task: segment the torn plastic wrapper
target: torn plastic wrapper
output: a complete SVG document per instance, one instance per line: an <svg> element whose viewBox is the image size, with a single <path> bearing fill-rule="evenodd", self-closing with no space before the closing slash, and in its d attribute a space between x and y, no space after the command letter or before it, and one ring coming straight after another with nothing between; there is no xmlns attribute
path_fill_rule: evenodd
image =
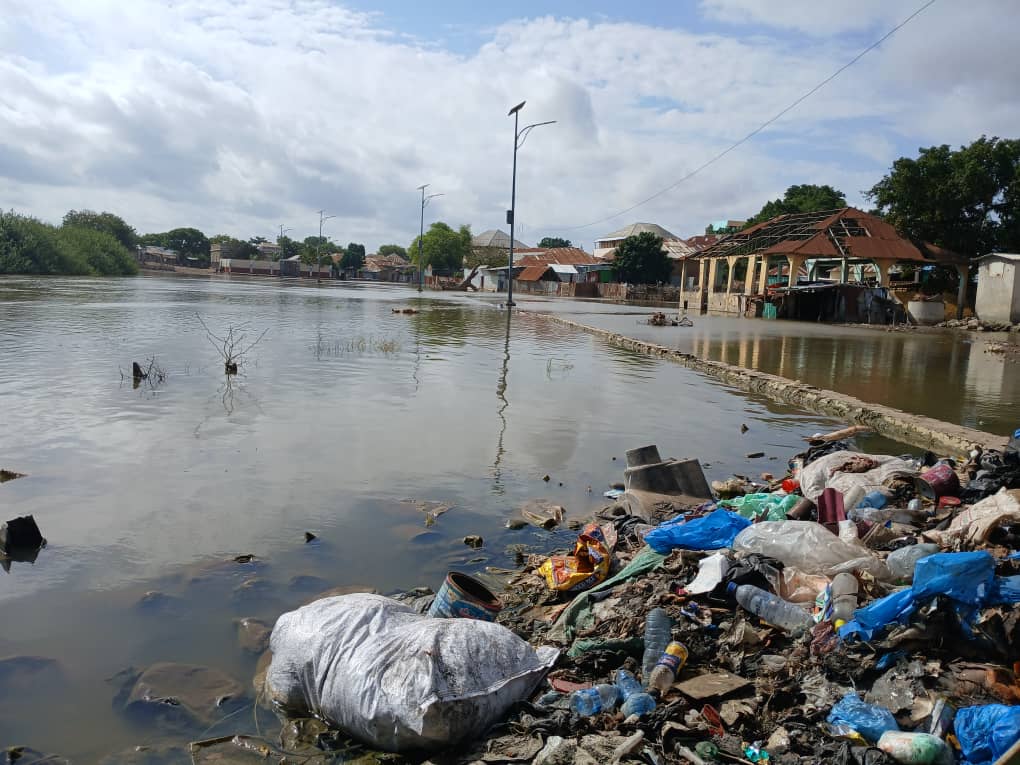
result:
<svg viewBox="0 0 1020 765"><path fill-rule="evenodd" d="M552 556L542 563L538 571L545 579L550 589L565 592L585 590L605 580L611 568L612 550L616 545L617 534L612 524L598 525L590 522L583 529L577 540L573 554L568 556Z"/></svg>

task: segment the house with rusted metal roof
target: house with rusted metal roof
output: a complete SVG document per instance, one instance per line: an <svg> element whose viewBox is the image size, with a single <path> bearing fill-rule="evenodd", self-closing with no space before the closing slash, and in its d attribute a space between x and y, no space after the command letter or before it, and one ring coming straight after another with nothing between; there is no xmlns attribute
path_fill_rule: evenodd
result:
<svg viewBox="0 0 1020 765"><path fill-rule="evenodd" d="M811 294L845 285L888 291L891 272L904 265L922 266L935 265L956 270L960 276L961 306L969 274L969 263L966 258L934 245L912 241L900 235L892 225L878 217L848 206L838 210L782 215L724 237L698 252L683 263L681 306L742 314L761 310L765 302L793 304L798 293ZM845 307L832 314L851 320L855 312ZM833 301L848 300L847 290L834 290L847 294L833 297Z"/></svg>
<svg viewBox="0 0 1020 765"><path fill-rule="evenodd" d="M519 260L515 262L515 288L525 292L581 296L593 296L597 294L597 286L603 273L611 273L611 265L576 247L562 248L525 248ZM573 285L564 290L564 285Z"/></svg>

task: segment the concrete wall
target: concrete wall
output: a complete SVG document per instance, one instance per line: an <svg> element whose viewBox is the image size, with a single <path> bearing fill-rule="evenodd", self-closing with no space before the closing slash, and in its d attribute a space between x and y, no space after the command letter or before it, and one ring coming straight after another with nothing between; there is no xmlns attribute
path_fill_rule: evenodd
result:
<svg viewBox="0 0 1020 765"><path fill-rule="evenodd" d="M979 267L975 311L980 319L987 322L1004 322L1013 323L1020 322L1020 282L1017 278L1019 269L1016 262L996 257L989 257L981 261Z"/></svg>

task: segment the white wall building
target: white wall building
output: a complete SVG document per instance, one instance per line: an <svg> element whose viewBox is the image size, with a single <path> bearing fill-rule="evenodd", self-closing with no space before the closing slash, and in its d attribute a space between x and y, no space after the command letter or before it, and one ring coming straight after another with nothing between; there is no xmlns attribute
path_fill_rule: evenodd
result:
<svg viewBox="0 0 1020 765"><path fill-rule="evenodd" d="M982 321L997 323L1020 323L1020 253L991 253L978 259L979 266L975 310L976 314Z"/></svg>

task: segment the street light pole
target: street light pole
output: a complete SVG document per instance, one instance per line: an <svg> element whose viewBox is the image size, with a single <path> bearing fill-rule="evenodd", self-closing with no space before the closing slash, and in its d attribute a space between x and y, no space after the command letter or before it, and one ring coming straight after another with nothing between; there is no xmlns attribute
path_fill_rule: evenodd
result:
<svg viewBox="0 0 1020 765"><path fill-rule="evenodd" d="M523 101L508 111L508 116L512 115L514 119L514 139L511 208L507 213L507 222L510 226L510 244L508 260L508 292L507 307L509 308L515 305L513 301L513 260L515 228L516 171L517 159L517 150L522 145L528 134L533 128L545 125L554 124L555 120L531 124L522 129L518 129L519 121L519 112L527 102Z"/></svg>
<svg viewBox="0 0 1020 765"><path fill-rule="evenodd" d="M419 263L419 279L418 292L423 292L423 240L424 214L424 210L430 200L444 194L433 194L426 196L425 189L431 184L424 184L417 189L421 191L421 205L420 232L418 245Z"/></svg>
<svg viewBox="0 0 1020 765"><path fill-rule="evenodd" d="M324 216L324 210L319 210L319 235L316 250L316 270L318 271L320 265L321 257L322 235L323 225L325 221L336 217L338 216L334 215Z"/></svg>

